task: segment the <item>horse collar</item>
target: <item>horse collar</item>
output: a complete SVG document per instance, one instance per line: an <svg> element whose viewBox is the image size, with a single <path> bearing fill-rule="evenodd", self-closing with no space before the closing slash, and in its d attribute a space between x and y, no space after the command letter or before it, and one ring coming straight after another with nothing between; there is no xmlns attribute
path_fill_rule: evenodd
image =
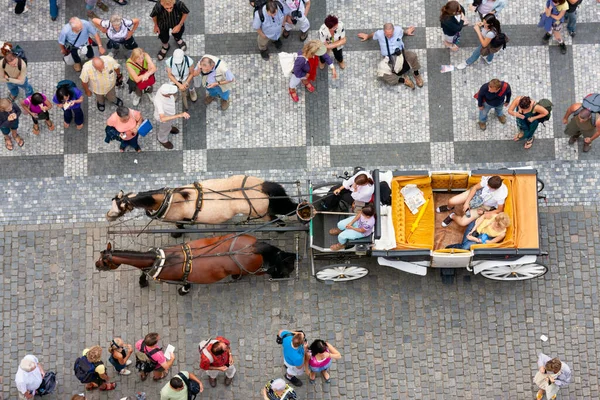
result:
<svg viewBox="0 0 600 400"><path fill-rule="evenodd" d="M171 206L173 197L173 189L165 188L164 198L162 202L157 211L153 212L149 210L146 212L147 216L153 219L163 219L168 212Z"/></svg>
<svg viewBox="0 0 600 400"><path fill-rule="evenodd" d="M193 257L192 252L190 246L186 243L185 242L182 246L183 256L184 254L183 270L183 274L182 281L185 286L189 283L187 279L190 274L192 270L193 264Z"/></svg>
<svg viewBox="0 0 600 400"><path fill-rule="evenodd" d="M143 271L146 275L150 276L152 279L156 280L162 271L166 258L165 254L163 250L159 248L150 249L155 251L156 255L155 261L151 267Z"/></svg>

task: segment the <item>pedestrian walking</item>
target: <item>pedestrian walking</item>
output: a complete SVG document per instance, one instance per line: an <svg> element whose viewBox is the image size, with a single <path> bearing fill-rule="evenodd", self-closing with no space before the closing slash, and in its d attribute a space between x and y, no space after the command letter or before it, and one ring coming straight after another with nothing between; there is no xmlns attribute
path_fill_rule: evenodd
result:
<svg viewBox="0 0 600 400"><path fill-rule="evenodd" d="M182 49L177 49L173 52L173 56L165 59L166 70L170 81L178 87L182 97L183 106L186 111L188 110L187 96L189 91L190 100L194 103L197 99L197 94L191 80L194 78L193 64L194 62L192 58L186 55Z"/></svg>
<svg viewBox="0 0 600 400"><path fill-rule="evenodd" d="M180 130L169 122L179 118L189 119L190 115L186 112L176 114L176 108L174 95L178 92L178 88L174 85L170 84L163 84L159 89L154 98L154 104L155 108L154 115L154 119L158 122L159 126L157 133L157 139L162 146L168 149L172 149L173 145L169 140L169 134L178 134Z"/></svg>
<svg viewBox="0 0 600 400"><path fill-rule="evenodd" d="M234 364L234 360L231 353L230 341L223 337L218 336L213 340L199 342L200 358L200 369L205 370L207 373L211 387L216 387L217 383L217 379L219 372L225 372L225 377L224 384L227 386L231 385L234 376L236 372Z"/></svg>
<svg viewBox="0 0 600 400"><path fill-rule="evenodd" d="M511 88L508 82L503 82L497 79L492 79L491 81L481 86L481 87L475 96L478 102L479 114L479 120L478 125L481 130L486 130L488 115L491 109L494 109L497 117L501 124L506 124L506 116L504 112L504 107L508 107L512 95Z"/></svg>
<svg viewBox="0 0 600 400"><path fill-rule="evenodd" d="M91 19L98 18L98 17L94 10L97 7L104 12L110 11L107 5L100 0L85 0L85 2L86 6L85 6L87 17Z"/></svg>
<svg viewBox="0 0 600 400"><path fill-rule="evenodd" d="M279 378L280 379L274 379L269 381L261 391L262 396L264 400L297 400L297 395L294 389L289 386L284 380Z"/></svg>
<svg viewBox="0 0 600 400"><path fill-rule="evenodd" d="M221 108L224 112L230 105L230 91L235 81L235 77L229 68L227 63L215 56L205 54L198 63L194 72L194 85L197 87L203 86L206 90L205 103L207 105L211 104L217 98L221 99ZM195 79L200 75L201 79Z"/></svg>
<svg viewBox="0 0 600 400"><path fill-rule="evenodd" d="M569 136L569 145L576 143L580 136L584 136L583 152L588 152L592 146L592 142L600 136L600 114L583 107L583 103L573 103L567 110L563 118L562 122L566 125L565 130L565 134ZM569 122L569 116L573 115L573 117Z"/></svg>
<svg viewBox="0 0 600 400"><path fill-rule="evenodd" d="M307 16L311 6L310 0L283 0L284 12L286 16L284 25L283 38L288 38L292 29L296 27L301 31L300 38L299 36L300 41L305 41L308 36L308 31L310 28L310 23Z"/></svg>
<svg viewBox="0 0 600 400"><path fill-rule="evenodd" d="M358 211L355 216L348 217L338 222L337 227L330 229L329 234L337 237L338 242L330 246L330 250L335 251L344 250L346 241L370 236L373 231L375 224L375 210L372 204L367 204Z"/></svg>
<svg viewBox="0 0 600 400"><path fill-rule="evenodd" d="M567 30L570 36L575 38L576 34L577 10L578 6L582 3L583 0L568 0L569 9L567 11L565 15L565 21L567 24Z"/></svg>
<svg viewBox="0 0 600 400"><path fill-rule="evenodd" d="M327 50L324 44L319 40L311 40L303 46L302 50L298 52L294 64L290 78L289 89L289 93L293 101L298 103L299 99L297 92L297 86L301 83L305 86L306 90L312 93L315 89L311 82L316 80L317 66L320 61L321 56L332 71L333 80L337 78L337 73L331 57L327 54Z"/></svg>
<svg viewBox="0 0 600 400"><path fill-rule="evenodd" d="M131 146L136 152L140 153L141 149L138 143L139 136L137 131L143 120L141 113L139 111L133 110L123 106L119 106L116 111L107 119L107 125L116 129L119 133L121 139L120 152L124 152L127 147Z"/></svg>
<svg viewBox="0 0 600 400"><path fill-rule="evenodd" d="M444 5L441 9L440 21L443 33L443 44L452 51L459 51L458 45L460 38L460 33L464 26L468 24L468 22L465 18L465 8L457 1L451 0Z"/></svg>
<svg viewBox="0 0 600 400"><path fill-rule="evenodd" d="M119 106L123 106L122 100L116 96L115 88L120 81L121 83L123 78L121 73L119 64L111 57L107 56L100 57L96 57L89 61L83 66L80 77L84 91L89 98L94 93L96 100L98 110L102 112L105 110L105 99Z"/></svg>
<svg viewBox="0 0 600 400"><path fill-rule="evenodd" d="M483 18L481 22L476 23L473 27L478 37L480 44L473 52L471 56L464 62L455 67L460 70L464 69L468 66L474 64L480 57L488 64L492 63L494 56L494 54L505 48L507 41L507 37L501 30L500 22L497 19L494 14L486 14Z"/></svg>
<svg viewBox="0 0 600 400"><path fill-rule="evenodd" d="M118 52L121 45L128 50L132 50L138 47L134 37L133 36L139 25L140 21L136 18L131 19L125 18L118 14L114 14L108 19L93 18L92 21L96 28L105 34L108 39L106 49L113 50L115 51L108 54L113 58Z"/></svg>
<svg viewBox="0 0 600 400"><path fill-rule="evenodd" d="M143 360L140 359L143 358L147 359L147 365L151 368L145 369L140 371L140 377L142 381L145 381L149 373L153 371L153 380L156 381L162 379L168 375L168 371L175 360L175 355L170 352L170 360L166 358L162 348L158 346L158 342L160 339L160 334L152 332L154 333L148 333L144 338L137 341L135 347L137 351L136 356L138 363Z"/></svg>
<svg viewBox="0 0 600 400"><path fill-rule="evenodd" d="M41 386L45 372L37 357L33 355L26 355L20 362L15 378L15 383L17 388L19 400L30 400L34 398L37 390Z"/></svg>
<svg viewBox="0 0 600 400"><path fill-rule="evenodd" d="M329 371L333 360L341 359L341 355L335 347L323 340L317 338L309 347L309 357L305 364L306 368L306 372L309 377L309 382L314 385L317 373L321 373L326 384L331 382Z"/></svg>
<svg viewBox="0 0 600 400"><path fill-rule="evenodd" d="M129 76L128 85L130 93L134 91L133 105L136 106L140 103L143 93L147 93L152 102L151 92L152 93L155 82L155 77L154 75L157 69L149 54L139 47L132 51L131 55L126 62L126 68Z"/></svg>
<svg viewBox="0 0 600 400"><path fill-rule="evenodd" d="M569 8L569 5L566 0L547 0L545 8L542 14L538 26L543 27L546 32L543 38L543 42L548 42L554 35L554 39L559 43L562 55L567 53L567 49L561 34L566 13Z"/></svg>
<svg viewBox="0 0 600 400"><path fill-rule="evenodd" d="M338 63L341 69L345 69L345 64L343 54L343 48L346 43L346 35L344 25L335 15L328 15L325 19L324 23L319 30L319 40L324 44L327 49L327 54L331 57L333 56ZM322 70L325 66L325 58L321 55L319 66Z"/></svg>
<svg viewBox="0 0 600 400"><path fill-rule="evenodd" d="M84 49L87 58L91 60L94 56L93 46L88 44L89 39L93 37L98 47L98 50L101 55L105 54L105 50L103 46L99 35L92 23L73 16L66 25L64 25L60 33L58 41L61 51L64 56L71 55L73 62L73 67L76 72L82 71L82 61L79 53L80 49Z"/></svg>
<svg viewBox="0 0 600 400"><path fill-rule="evenodd" d="M5 82L10 93L10 97L11 101L15 100L19 94L19 89L23 89L27 97L32 95L34 91L28 80L27 73L27 63L21 58L16 55L12 52L12 45L5 43L0 50L4 58L0 62L0 81Z"/></svg>
<svg viewBox="0 0 600 400"><path fill-rule="evenodd" d="M85 384L85 390L92 390L97 388L101 391L108 391L116 389L116 383L111 383L110 379L106 373L106 369L101 359L102 353L102 348L98 345L84 349L82 356L77 359L74 366L75 375L81 383Z"/></svg>
<svg viewBox="0 0 600 400"><path fill-rule="evenodd" d="M50 16L52 21L56 21L58 17L58 9L57 0L49 0L49 4Z"/></svg>
<svg viewBox="0 0 600 400"><path fill-rule="evenodd" d="M534 134L539 124L539 120L550 114L547 110L527 96L519 96L508 106L508 113L516 118L518 132L513 139L515 141L525 140L524 148L528 149L532 147L534 140Z"/></svg>
<svg viewBox="0 0 600 400"><path fill-rule="evenodd" d="M507 4L509 0L474 0L471 7L472 10L477 12L482 20L485 15L490 14L498 15Z"/></svg>
<svg viewBox="0 0 600 400"><path fill-rule="evenodd" d="M158 34L159 39L162 45L160 50L157 55L158 60L162 62L170 48L169 41L170 34L173 36L179 49L186 51L188 47L182 37L185 30L185 22L190 11L182 1L176 0L159 0L152 10L150 16L154 22L154 33Z"/></svg>
<svg viewBox="0 0 600 400"><path fill-rule="evenodd" d="M195 399L195 394L192 398L190 395L190 389L189 387L190 381L194 381L198 386L199 393L203 392L204 388L202 383L198 377L187 371L180 371L177 375L170 380L160 391L160 400L187 400L193 398Z"/></svg>
<svg viewBox="0 0 600 400"><path fill-rule="evenodd" d="M13 102L9 99L0 99L0 130L3 134L7 150L12 151L13 149L12 139L14 139L18 146L22 148L24 141L19 135L17 131L19 124L19 117L21 114L20 108Z"/></svg>
<svg viewBox="0 0 600 400"><path fill-rule="evenodd" d="M14 0L15 4L14 10L15 14L19 15L30 11L29 7L27 5L27 0Z"/></svg>
<svg viewBox="0 0 600 400"><path fill-rule="evenodd" d="M539 368L534 378L534 383L541 389L537 392L536 399L541 400L546 395L546 400L552 400L556 399L557 394L560 388L568 385L571 380L571 371L569 366L558 358L552 358L540 352L537 363Z"/></svg>
<svg viewBox="0 0 600 400"><path fill-rule="evenodd" d="M269 60L268 45L272 41L277 50L282 47L281 35L285 17L282 4L277 0L268 0L266 4L260 9L254 11L252 27L258 32L257 40L258 46L261 56L264 60Z"/></svg>
<svg viewBox="0 0 600 400"><path fill-rule="evenodd" d="M33 135L39 135L40 131L39 124L39 120L44 120L49 130L50 131L54 131L55 127L50 118L49 111L52 107L52 103L47 98L44 94L36 92L22 101L21 104L22 108L31 116L33 123Z"/></svg>
<svg viewBox="0 0 600 400"><path fill-rule="evenodd" d="M305 357L307 356L307 342L306 337L303 331L298 331L280 330L278 335L281 339L283 353L284 359L284 363L287 368L285 378L294 385L299 387L302 386L302 381L297 377L302 375L304 372Z"/></svg>
<svg viewBox="0 0 600 400"><path fill-rule="evenodd" d="M358 33L358 36L363 42L370 39L377 40L380 46L380 50L384 60L381 64L389 65L385 73L378 73L378 76L386 83L392 85L402 84L414 90L415 86L409 75L412 69L416 85L421 88L424 84L423 79L419 72L420 64L416 53L406 50L402 38L404 35L413 36L415 30L414 25L404 29L399 26L395 26L391 23L386 23L382 29L369 34L365 33Z"/></svg>
<svg viewBox="0 0 600 400"><path fill-rule="evenodd" d="M78 131L83 128L84 120L84 114L81 108L81 105L84 99L83 94L77 87L75 83L69 80L64 80L58 83L56 92L53 98L53 102L59 106L63 111L64 121L64 127L65 129L69 128L71 122L74 120Z"/></svg>
<svg viewBox="0 0 600 400"><path fill-rule="evenodd" d="M109 361L115 368L117 373L121 375L128 375L132 373L126 367L132 364L130 358L133 353L133 347L129 344L125 344L121 337L115 337L111 342L109 348Z"/></svg>

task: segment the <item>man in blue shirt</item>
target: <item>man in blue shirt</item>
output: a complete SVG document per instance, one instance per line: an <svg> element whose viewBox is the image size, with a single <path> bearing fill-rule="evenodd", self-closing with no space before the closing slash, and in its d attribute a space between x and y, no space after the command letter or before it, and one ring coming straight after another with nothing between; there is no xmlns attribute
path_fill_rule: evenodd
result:
<svg viewBox="0 0 600 400"><path fill-rule="evenodd" d="M281 37L285 17L282 4L276 0L269 0L261 9L254 12L254 17L252 26L258 33L257 41L261 57L265 60L269 60L269 55L267 45L272 41L278 50L282 47Z"/></svg>
<svg viewBox="0 0 600 400"><path fill-rule="evenodd" d="M411 69L413 71L415 82L418 87L422 87L424 83L422 78L419 73L420 65L416 53L406 50L402 38L405 35L410 36L414 35L415 28L412 26L403 30L400 26L395 26L391 23L386 23L383 29L369 34L365 33L359 33L358 36L363 42L370 39L377 40L380 46L380 50L383 57L387 57L390 65L390 72L379 75L383 81L391 85L403 84L414 90L415 86L408 75Z"/></svg>
<svg viewBox="0 0 600 400"><path fill-rule="evenodd" d="M102 44L99 34L93 24L85 20L81 20L76 17L72 17L66 25L61 30L58 41L61 49L62 54L66 56L70 53L73 59L74 63L73 67L76 72L80 72L82 68L81 63L82 62L78 52L81 47L89 45L88 44L88 38L93 37L98 46L101 55L105 55L105 50ZM94 53L92 47L88 46L86 55L88 59L92 59L94 57Z"/></svg>
<svg viewBox="0 0 600 400"><path fill-rule="evenodd" d="M279 335L282 339L282 346L285 366L287 367L287 371L285 377L289 382L296 386L302 386L302 381L296 377L301 376L304 372L305 357L308 356L306 338L304 332L300 331L279 330Z"/></svg>

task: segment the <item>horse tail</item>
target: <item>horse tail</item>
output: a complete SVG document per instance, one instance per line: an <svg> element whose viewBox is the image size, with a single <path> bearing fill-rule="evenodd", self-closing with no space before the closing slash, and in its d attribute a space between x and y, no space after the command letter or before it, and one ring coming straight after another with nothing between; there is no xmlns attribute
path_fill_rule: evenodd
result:
<svg viewBox="0 0 600 400"><path fill-rule="evenodd" d="M254 245L254 254L260 254L263 258L263 265L266 269L266 273L275 279L288 277L293 272L295 265L296 253L285 252L280 249L265 242L256 242Z"/></svg>
<svg viewBox="0 0 600 400"><path fill-rule="evenodd" d="M263 193L269 196L268 215L287 215L293 213L296 209L298 205L297 203L293 202L281 185L274 182L266 181L262 183L261 190Z"/></svg>

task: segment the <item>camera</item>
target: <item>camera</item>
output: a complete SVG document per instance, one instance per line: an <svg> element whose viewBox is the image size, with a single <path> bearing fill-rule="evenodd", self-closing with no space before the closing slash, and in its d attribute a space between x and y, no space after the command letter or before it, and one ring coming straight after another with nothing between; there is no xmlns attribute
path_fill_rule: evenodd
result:
<svg viewBox="0 0 600 400"><path fill-rule="evenodd" d="M398 50L397 48L394 52L394 55L398 56L402 54L402 50L398 48Z"/></svg>
<svg viewBox="0 0 600 400"><path fill-rule="evenodd" d="M302 17L302 12L299 10L293 10L290 15L292 19L292 22L294 25L297 24L297 19L303 18Z"/></svg>

